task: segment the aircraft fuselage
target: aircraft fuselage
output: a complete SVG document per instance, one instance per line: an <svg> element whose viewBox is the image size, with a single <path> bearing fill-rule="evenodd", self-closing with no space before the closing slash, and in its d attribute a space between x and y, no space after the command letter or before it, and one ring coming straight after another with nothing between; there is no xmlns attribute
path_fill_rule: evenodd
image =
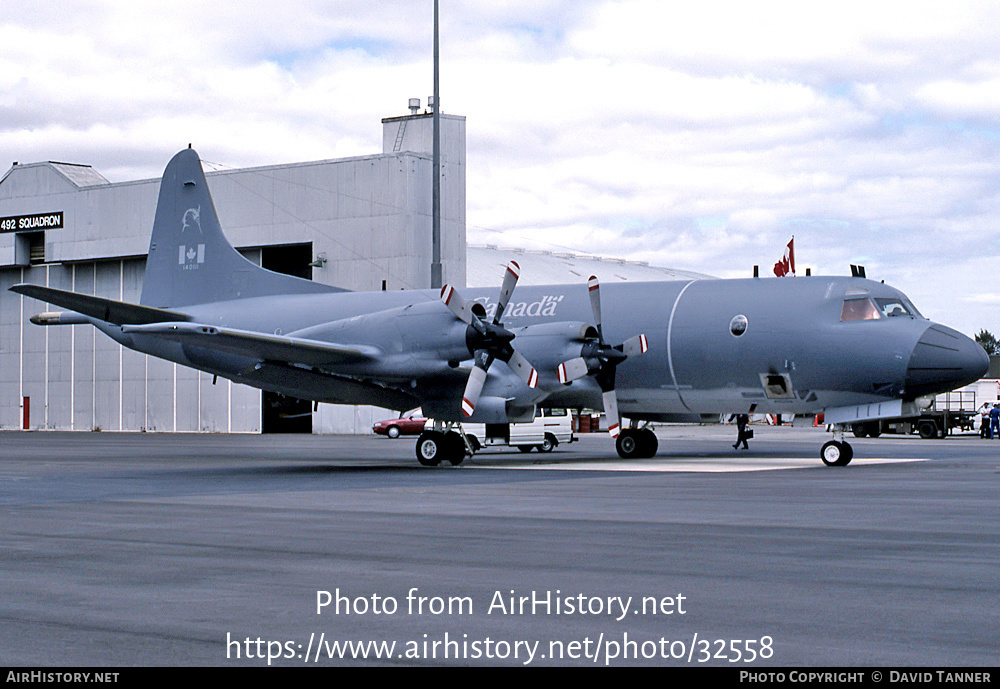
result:
<svg viewBox="0 0 1000 689"><path fill-rule="evenodd" d="M859 278L812 277L791 279L702 280L604 284L604 335L610 343L643 332L649 341L649 354L618 366L617 385L621 414L634 419L665 420L680 415L732 413L814 413L829 408L916 397L952 389L981 376L985 354L971 339L913 314L845 320L845 300L896 300L909 306L904 294L883 284ZM418 399L429 400L437 419L460 420L457 404L444 393L468 375L459 365L472 356L465 342L466 325L456 320L441 302L436 290L302 295L293 301L280 297L260 297L195 305L184 309L199 323L243 330L379 347L380 361L337 366L337 375L386 381L388 371ZM554 378L558 363L579 354L579 342L568 335L593 320L585 284L518 287L502 321L516 336L514 344L540 372L539 387L531 391L517 380L491 372L483 395L555 406L600 408L600 390L590 377L563 386ZM216 352L104 327L107 333L127 346L233 379L293 395L323 400L324 395L293 375L284 387L271 371L259 375L254 361L235 354L225 357ZM495 289L466 289L467 297L484 305L489 316L495 308ZM943 361L925 362L927 348ZM945 348L928 336L947 340Z"/></svg>

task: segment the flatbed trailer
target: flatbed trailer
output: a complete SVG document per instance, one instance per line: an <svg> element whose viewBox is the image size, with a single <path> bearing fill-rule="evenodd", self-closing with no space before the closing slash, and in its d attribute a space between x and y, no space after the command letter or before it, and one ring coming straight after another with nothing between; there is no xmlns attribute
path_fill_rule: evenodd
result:
<svg viewBox="0 0 1000 689"><path fill-rule="evenodd" d="M945 437L954 432L962 432L975 430L979 412L977 404L977 391L975 384L958 390L937 395L926 409L918 415L869 421L852 424L852 432L857 437L877 437L883 433L918 434L921 438L928 439Z"/></svg>

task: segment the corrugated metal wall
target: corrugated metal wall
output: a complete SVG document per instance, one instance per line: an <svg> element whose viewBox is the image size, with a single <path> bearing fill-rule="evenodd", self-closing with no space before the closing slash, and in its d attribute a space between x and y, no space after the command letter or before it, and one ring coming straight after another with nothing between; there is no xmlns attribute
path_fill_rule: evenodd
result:
<svg viewBox="0 0 1000 689"><path fill-rule="evenodd" d="M0 429L21 428L23 421L23 398L29 398L30 429L196 432L260 432L260 391L222 379L213 385L211 376L124 348L90 326L37 327L27 322L29 315L47 308L35 300L6 292L9 286L22 281L136 302L140 295L144 261L138 259L69 264L50 264L15 270L0 271L0 286L6 293L0 301L0 383L4 401L0 406Z"/></svg>

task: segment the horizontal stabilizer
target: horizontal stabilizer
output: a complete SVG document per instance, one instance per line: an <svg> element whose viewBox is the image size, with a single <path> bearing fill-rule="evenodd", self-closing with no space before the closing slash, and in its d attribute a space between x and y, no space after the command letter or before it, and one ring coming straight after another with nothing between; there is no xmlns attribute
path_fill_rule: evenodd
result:
<svg viewBox="0 0 1000 689"><path fill-rule="evenodd" d="M375 347L367 345L348 345L294 337L268 334L187 322L175 322L122 327L125 334L149 334L186 344L263 360L319 366L323 366L368 361L380 355L381 351Z"/></svg>
<svg viewBox="0 0 1000 689"><path fill-rule="evenodd" d="M22 283L10 287L11 291L68 309L99 320L118 325L187 321L191 318L186 314L164 309L116 301L95 296L30 284Z"/></svg>

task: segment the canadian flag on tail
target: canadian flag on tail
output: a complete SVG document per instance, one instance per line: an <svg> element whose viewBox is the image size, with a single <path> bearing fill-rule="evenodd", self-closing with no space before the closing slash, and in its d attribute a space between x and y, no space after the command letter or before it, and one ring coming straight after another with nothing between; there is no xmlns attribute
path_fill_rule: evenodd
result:
<svg viewBox="0 0 1000 689"><path fill-rule="evenodd" d="M795 277L794 241L794 236L786 246L783 258L774 265L774 274L779 277L784 277L788 276Z"/></svg>

